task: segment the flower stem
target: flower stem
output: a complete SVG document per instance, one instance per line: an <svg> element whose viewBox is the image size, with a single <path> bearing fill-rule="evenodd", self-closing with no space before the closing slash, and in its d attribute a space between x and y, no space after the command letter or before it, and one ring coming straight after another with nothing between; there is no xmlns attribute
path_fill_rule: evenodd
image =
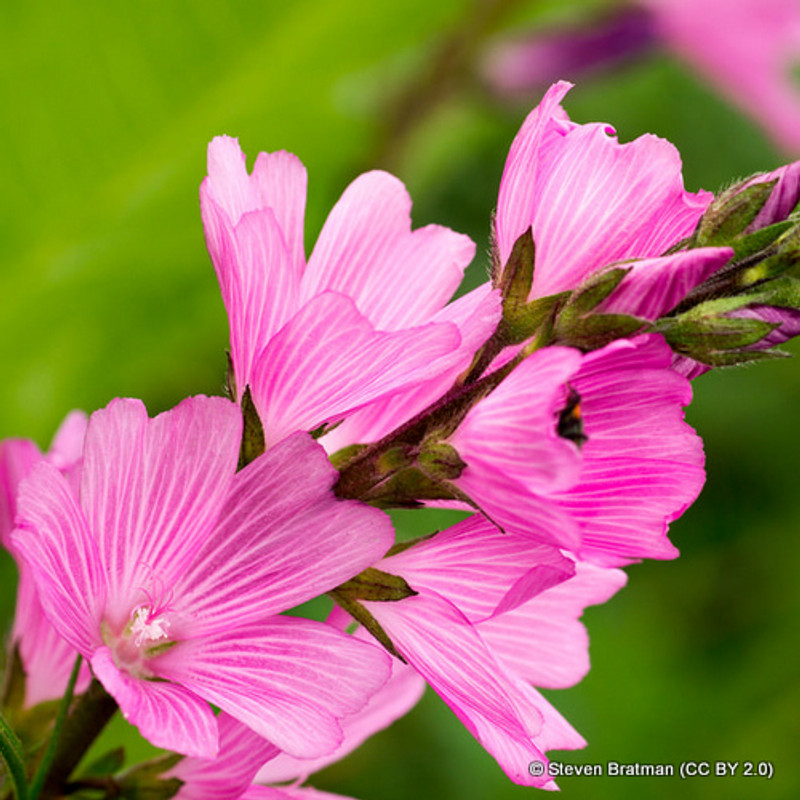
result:
<svg viewBox="0 0 800 800"><path fill-rule="evenodd" d="M79 655L76 660L54 724L53 732L42 760L38 767L29 787L29 800L37 800L41 792L46 777L55 756L57 747L67 714L73 698L74 691L83 658Z"/></svg>
<svg viewBox="0 0 800 800"><path fill-rule="evenodd" d="M64 785L93 742L117 710L116 702L96 679L93 679L87 691L80 697L69 715L64 719L56 749L46 775L42 779L44 783L39 797L43 800L60 796L63 792Z"/></svg>

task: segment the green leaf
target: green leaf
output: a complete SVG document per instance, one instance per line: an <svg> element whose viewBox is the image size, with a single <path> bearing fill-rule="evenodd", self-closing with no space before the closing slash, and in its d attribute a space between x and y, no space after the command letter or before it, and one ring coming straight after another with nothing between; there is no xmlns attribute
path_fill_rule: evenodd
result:
<svg viewBox="0 0 800 800"><path fill-rule="evenodd" d="M4 716L0 715L0 756L5 764L7 773L10 779L13 792L17 800L28 800L28 786L21 742L8 724Z"/></svg>

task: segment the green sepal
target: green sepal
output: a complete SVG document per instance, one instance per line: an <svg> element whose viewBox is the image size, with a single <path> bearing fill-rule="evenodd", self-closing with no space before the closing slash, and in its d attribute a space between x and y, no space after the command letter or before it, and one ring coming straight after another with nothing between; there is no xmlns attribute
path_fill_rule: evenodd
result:
<svg viewBox="0 0 800 800"><path fill-rule="evenodd" d="M598 313L573 319L559 318L556 328L556 339L559 343L573 346L586 351L596 350L616 340L628 337L651 325L648 321L627 315Z"/></svg>
<svg viewBox="0 0 800 800"><path fill-rule="evenodd" d="M241 406L243 421L243 427L238 468L242 469L265 452L265 438L262 424L252 398L250 387L247 386L241 400Z"/></svg>
<svg viewBox="0 0 800 800"><path fill-rule="evenodd" d="M452 445L438 440L435 434L423 443L417 462L420 468L426 476L434 479L451 480L458 478L465 468L466 464Z"/></svg>
<svg viewBox="0 0 800 800"><path fill-rule="evenodd" d="M764 182L757 182L744 187L740 183L720 194L710 205L700 220L695 233L693 246L697 247L729 245L752 223L769 198L778 180Z"/></svg>
<svg viewBox="0 0 800 800"><path fill-rule="evenodd" d="M361 492L359 499L376 507L384 509L395 508L419 508L424 500L458 500L451 486L444 481L428 476L420 469L413 467L401 470L387 477L384 481Z"/></svg>
<svg viewBox="0 0 800 800"><path fill-rule="evenodd" d="M237 394L237 390L234 365L230 351L226 349L226 360L227 364L225 385L224 386L225 395L234 402L236 402Z"/></svg>
<svg viewBox="0 0 800 800"><path fill-rule="evenodd" d="M118 772L124 764L125 760L125 752L124 747L118 747L108 751L92 762L80 771L79 775L83 777L104 777Z"/></svg>
<svg viewBox="0 0 800 800"><path fill-rule="evenodd" d="M587 280L573 291L561 314L561 318L575 319L591 312L612 293L630 271L632 267L614 267L603 271L592 274Z"/></svg>
<svg viewBox="0 0 800 800"><path fill-rule="evenodd" d="M340 593L335 589L328 593L331 598L345 611L367 630L389 653L399 659L404 663L407 663L403 657L396 648L388 635L370 612L360 602Z"/></svg>
<svg viewBox="0 0 800 800"><path fill-rule="evenodd" d="M744 317L708 316L694 319L683 316L670 319L668 324L658 324L657 329L675 351L706 363L712 352L737 350L756 344L778 327L779 323L769 323L762 320Z"/></svg>
<svg viewBox="0 0 800 800"><path fill-rule="evenodd" d="M391 601L398 601L417 594L401 576L394 575L374 568L367 568L353 578L337 587L335 591L348 599L386 602Z"/></svg>
<svg viewBox="0 0 800 800"><path fill-rule="evenodd" d="M746 305L759 304L785 308L800 308L800 279L785 275L779 277L772 281L741 297L747 301Z"/></svg>
<svg viewBox="0 0 800 800"><path fill-rule="evenodd" d="M17 715L24 707L26 687L26 673L21 658L18 642L15 642L5 665L2 693L2 709L13 724Z"/></svg>
<svg viewBox="0 0 800 800"><path fill-rule="evenodd" d="M535 265L535 247L531 226L516 239L496 287L500 289L503 300L504 316L507 311L513 314L515 309L526 305L532 288Z"/></svg>
<svg viewBox="0 0 800 800"><path fill-rule="evenodd" d="M740 261L755 255L767 249L783 234L797 224L795 220L782 221L737 238L732 244L735 260Z"/></svg>
<svg viewBox="0 0 800 800"><path fill-rule="evenodd" d="M364 444L354 444L343 448L335 452L329 456L330 463L337 469L340 469L365 449L368 446Z"/></svg>
<svg viewBox="0 0 800 800"><path fill-rule="evenodd" d="M713 367L724 367L742 364L790 357L791 353L775 348L765 350L750 350L716 351L709 352L699 356L692 356L695 360Z"/></svg>
<svg viewBox="0 0 800 800"><path fill-rule="evenodd" d="M752 266L745 269L740 273L739 281L741 286L750 286L780 275L800 263L800 225L794 225L791 230L781 236L772 246L769 250L775 250L772 254L765 257Z"/></svg>

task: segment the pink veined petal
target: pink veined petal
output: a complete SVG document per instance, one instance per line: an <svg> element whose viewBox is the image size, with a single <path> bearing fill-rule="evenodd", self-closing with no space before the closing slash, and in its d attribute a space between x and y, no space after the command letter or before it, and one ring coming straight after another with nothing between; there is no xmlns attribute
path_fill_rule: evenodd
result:
<svg viewBox="0 0 800 800"><path fill-rule="evenodd" d="M394 603L363 603L383 627L403 656L425 679L475 737L496 759L512 780L523 785L543 785L549 778L531 776L527 766L532 760L541 758L542 754L534 739L542 732L544 717L532 702L531 698L494 658L474 627L447 601L433 593L425 593ZM513 765L506 756L510 753L515 757Z"/></svg>
<svg viewBox="0 0 800 800"><path fill-rule="evenodd" d="M554 144L540 170L533 222L533 234L536 245L536 268L532 295L540 297L575 287L588 276L607 265L621 260L657 256L691 232L713 196L709 193L692 194L683 189L679 151L670 143L651 135L643 135L631 143L620 144L603 123L576 126Z"/></svg>
<svg viewBox="0 0 800 800"><path fill-rule="evenodd" d="M87 416L83 411L75 410L69 413L59 427L54 437L47 455L49 462L58 469L62 471L70 470L81 459L88 420Z"/></svg>
<svg viewBox="0 0 800 800"><path fill-rule="evenodd" d="M558 435L556 428L558 413L565 403L564 385L577 370L581 361L581 352L570 348L547 347L529 356L488 396L473 407L449 441L468 465L484 464L522 484L530 492L543 492L566 488L575 483L580 471L580 452L574 443Z"/></svg>
<svg viewBox="0 0 800 800"><path fill-rule="evenodd" d="M497 243L502 263L506 263L516 241L533 223L536 206L540 171L553 144L575 126L568 118L560 103L573 85L561 80L549 88L539 104L528 116L516 136L509 151L499 189L496 219Z"/></svg>
<svg viewBox="0 0 800 800"><path fill-rule="evenodd" d="M258 188L262 206L272 209L277 220L289 253L293 272L299 279L305 269L304 228L305 209L307 189L307 172L301 161L294 155L285 151L278 151L271 153L262 152L257 156L250 182Z"/></svg>
<svg viewBox="0 0 800 800"><path fill-rule="evenodd" d="M262 422L268 447L296 430L312 430L325 422L335 421L369 402L427 379L437 372L440 359L457 351L461 337L452 323L432 324L393 333L377 331L356 308L352 300L334 292L327 292L312 299L274 336L258 357L251 386L254 400Z"/></svg>
<svg viewBox="0 0 800 800"><path fill-rule="evenodd" d="M222 712L217 718L219 733L219 753L216 759L186 758L162 777L169 778L175 777L184 782L176 796L176 800L238 800L252 783L259 768L279 754L278 748L229 715Z"/></svg>
<svg viewBox="0 0 800 800"><path fill-rule="evenodd" d="M338 476L321 447L300 431L274 447L236 474L213 533L174 583L174 609L187 617L193 636L202 631L224 631L236 625L277 613L326 592L378 560L394 542L393 526L385 513L355 501L338 500L331 490Z"/></svg>
<svg viewBox="0 0 800 800"><path fill-rule="evenodd" d="M43 609L35 586L35 582L24 559L14 553L19 573L12 639L19 647L21 659L26 672L25 693L25 707L62 696L77 655L76 650L56 632ZM46 458L48 462L62 469L72 469L80 457L86 420L82 412L71 412L62 424L47 455L43 456L34 443L28 440L6 440L0 444L0 536L5 547L12 548L10 539L17 506L17 496L20 482L30 474L36 464ZM84 664L75 688L79 692L85 690L90 678L88 667Z"/></svg>
<svg viewBox="0 0 800 800"><path fill-rule="evenodd" d="M255 183L251 181L246 168L246 159L238 144L238 139L227 136L216 136L209 145L207 155L208 176L204 181L204 191L225 213L231 224L235 225L245 213L262 207L260 194Z"/></svg>
<svg viewBox="0 0 800 800"><path fill-rule="evenodd" d="M588 636L580 619L585 607L605 602L626 583L626 574L621 570L607 569L583 562L577 562L575 576L543 592L519 607L480 623L478 630L499 660L517 675L536 686L547 688L566 688L579 682L589 670Z"/></svg>
<svg viewBox="0 0 800 800"><path fill-rule="evenodd" d="M255 358L271 338L286 322L298 308L297 296L301 271L292 267L288 250L273 210L269 208L246 212L233 227L222 210L211 200L206 198L201 189L201 204L209 249L217 274L229 321L232 359L239 396L251 380Z"/></svg>
<svg viewBox="0 0 800 800"><path fill-rule="evenodd" d="M381 648L359 641L325 624L296 617L276 616L267 621L184 641L151 661L151 666L159 676L178 683L227 712L282 749L297 757L312 758L331 752L341 744L343 736L338 719L362 708L372 694L379 690L389 676L389 657Z"/></svg>
<svg viewBox="0 0 800 800"><path fill-rule="evenodd" d="M242 796L242 800L354 800L351 798L318 790L309 786L289 786L273 787L257 785L252 785Z"/></svg>
<svg viewBox="0 0 800 800"><path fill-rule="evenodd" d="M20 566L19 580L12 638L18 643L22 662L26 673L25 690L25 706L30 707L42 702L59 698L63 695L78 654L74 647L58 633L43 610L34 581L24 561ZM88 687L91 677L88 666L84 660L75 687L76 694L82 693Z"/></svg>
<svg viewBox="0 0 800 800"><path fill-rule="evenodd" d="M589 441L583 447L583 466L580 482L569 490L550 495L581 524L583 545L574 549L583 558L597 559L608 565L620 565L641 557L672 558L678 554L665 535L669 523L680 515L697 496L704 481L702 441L683 420L683 407L692 398L689 383L670 369L671 352L659 335L645 335L632 340L619 341L586 356L581 370L570 383L581 396L582 421Z"/></svg>
<svg viewBox="0 0 800 800"><path fill-rule="evenodd" d="M17 528L12 535L12 546L25 562L32 576L44 610L50 621L67 641L85 656L89 656L99 642L100 622L107 595L106 581L99 552L92 538L83 514L65 478L54 467L43 461L36 465L29 476L20 483L18 502Z"/></svg>
<svg viewBox="0 0 800 800"><path fill-rule="evenodd" d="M185 571L215 523L236 468L241 436L241 415L237 406L224 398L198 397L185 399L179 406L150 420L141 401L119 399L92 415L87 433L81 481L81 503L86 510L89 526L97 541L106 574L113 576L109 599L108 618L123 628L133 604L145 601L147 592L154 596L168 592L175 580Z"/></svg>
<svg viewBox="0 0 800 800"><path fill-rule="evenodd" d="M374 325L383 330L396 330L424 323L448 301L460 283L465 269L474 256L475 244L467 237L440 226L431 225L412 233L410 214L411 200L403 184L392 175L378 170L359 175L348 187L329 215L310 258L303 279L303 298L307 300L327 290L340 292L352 298L360 311Z"/></svg>
<svg viewBox="0 0 800 800"><path fill-rule="evenodd" d="M292 780L306 781L310 775L343 758L362 744L365 740L408 712L420 700L425 688L425 682L414 670L395 659L391 659L392 673L390 678L361 711L340 720L344 738L341 745L329 755L316 759L298 759L283 753L265 764L259 771L255 779L257 783L277 783ZM362 633L363 629L359 628L354 635L363 638L370 635Z"/></svg>
<svg viewBox="0 0 800 800"><path fill-rule="evenodd" d="M410 389L379 399L358 410L320 440L329 453L354 443L363 443L376 441L419 413L446 393L451 388L459 374L469 366L476 351L489 337L496 327L502 312L499 292L491 289L491 283L486 283L446 306L432 318L432 322L449 322L457 325L461 335L461 345L444 364L444 358L437 375Z"/></svg>
<svg viewBox="0 0 800 800"><path fill-rule="evenodd" d="M531 538L537 541L571 550L581 546L581 533L577 522L555 502L550 499L532 493L515 479L498 472L491 462L473 457L472 461L454 482L480 509L492 523L498 526L503 532ZM460 508L468 508L462 503Z"/></svg>
<svg viewBox="0 0 800 800"><path fill-rule="evenodd" d="M634 262L630 271L615 290L596 310L603 312L627 314L652 321L669 312L683 300L689 292L725 265L734 253L730 248L700 248L673 255Z"/></svg>
<svg viewBox="0 0 800 800"><path fill-rule="evenodd" d="M10 550L10 536L13 529L17 506L17 496L20 483L44 457L33 441L22 439L8 439L0 442L0 536L3 546Z"/></svg>
<svg viewBox="0 0 800 800"><path fill-rule="evenodd" d="M92 672L117 702L125 719L137 727L143 736L155 746L200 758L214 758L218 749L218 731L216 718L208 704L183 687L169 683L138 679L118 669L108 647L100 647L91 658Z"/></svg>
<svg viewBox="0 0 800 800"><path fill-rule="evenodd" d="M427 593L434 592L449 601L474 623L503 612L568 578L574 573L574 565L555 548L529 539L503 533L480 515L476 515L380 562L378 569L402 576L415 590Z"/></svg>
<svg viewBox="0 0 800 800"><path fill-rule="evenodd" d="M542 717L542 727L540 732L531 743L520 742L502 735L498 730L486 725L483 720L475 720L477 729L485 742L484 746L494 757L507 776L516 783L535 786L542 789L553 790L559 789L554 781L548 778L548 760L545 754L546 750L570 750L583 748L587 743L583 738L540 693L520 679L514 679L518 692L537 708ZM541 762L545 767L544 775L534 778L530 776L529 765L534 760Z"/></svg>

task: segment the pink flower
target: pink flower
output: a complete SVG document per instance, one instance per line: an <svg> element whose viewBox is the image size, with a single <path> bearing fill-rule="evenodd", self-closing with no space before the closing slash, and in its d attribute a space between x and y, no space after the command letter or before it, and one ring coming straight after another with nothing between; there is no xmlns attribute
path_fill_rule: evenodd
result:
<svg viewBox="0 0 800 800"><path fill-rule="evenodd" d="M117 400L92 416L87 430L79 498L58 470L41 462L20 486L17 525L12 541L32 571L45 613L61 635L89 661L94 674L117 701L124 715L156 746L204 758L214 757L218 744L217 721L208 703L218 706L285 751L312 758L335 749L343 738L337 719L360 709L388 677L385 653L323 624L279 613L336 586L376 560L394 540L391 525L383 513L354 502L336 501L330 489L337 476L321 449L306 434L296 433L237 473L236 469L241 433L241 415L236 405L220 398L195 397L151 420L139 400Z"/></svg>
<svg viewBox="0 0 800 800"><path fill-rule="evenodd" d="M259 154L252 174L247 173L243 154L234 138L218 137L209 146L208 171L199 192L206 238L228 312L231 335L231 356L239 399L248 385L264 428L268 447L295 430L311 430L323 423L337 421L364 404L413 386L447 367L461 346L459 328L450 321L432 321L454 292L475 250L469 238L434 225L412 232L410 226L410 200L400 181L384 172L369 172L356 179L345 191L326 221L312 254L306 263L303 244L306 171L297 158L285 152Z"/></svg>
<svg viewBox="0 0 800 800"><path fill-rule="evenodd" d="M24 560L19 557L10 539L16 513L18 491L20 482L31 473L36 464L45 461L62 472L73 485L77 485L87 417L81 412L75 411L68 415L59 429L47 454L43 455L33 441L20 439L9 439L0 443L0 536L2 543L14 556L19 572L16 607L12 639L19 647L21 660L26 673L25 704L29 706L60 697L64 693L77 653L59 634L44 615L31 573ZM75 690L84 691L90 679L88 668L83 667Z"/></svg>
<svg viewBox="0 0 800 800"><path fill-rule="evenodd" d="M529 763L546 760L546 750L581 748L586 742L528 682L533 675L543 686L567 686L581 678L587 667L587 636L577 620L585 605L606 601L624 582L624 573L584 565L579 568L553 548L502 533L478 515L379 563L377 568L404 577L418 595L395 602L363 602L410 665L421 674L515 783L556 788L549 776L530 773Z"/></svg>
<svg viewBox="0 0 800 800"><path fill-rule="evenodd" d="M640 0L653 15L657 31L675 52L684 58L733 102L759 122L781 148L791 153L800 152L800 92L796 80L796 68L800 60L800 8L795 0L701 0Z"/></svg>
<svg viewBox="0 0 800 800"><path fill-rule="evenodd" d="M683 420L683 408L692 399L689 383L670 369L672 353L660 336L652 334L618 341L586 355L567 348L547 347L530 355L491 394L472 409L450 441L468 465L455 482L493 520L507 531L538 538L570 549L581 557L617 566L641 558L672 558L678 554L666 537L667 526L694 501L704 482L702 441ZM578 424L587 441L580 447L569 438L569 422Z"/></svg>
<svg viewBox="0 0 800 800"><path fill-rule="evenodd" d="M571 85L562 81L551 87L523 124L511 146L499 190L496 219L496 234L501 264L505 264L518 237L531 227L536 249L532 297L541 297L577 287L589 276L616 262L640 259L612 297L606 310L654 319L674 307L688 291L726 263L733 252L728 248L702 248L668 257L661 254L691 233L713 197L709 192L688 193L683 186L679 153L671 143L648 134L626 144L618 144L611 127L602 123L580 125L570 121L560 104Z"/></svg>
<svg viewBox="0 0 800 800"><path fill-rule="evenodd" d="M362 710L341 720L343 739L339 747L326 756L315 759L299 759L282 752L227 714L220 714L220 752L216 759L186 758L167 773L164 778L178 777L184 784L176 796L177 800L234 800L241 797L330 797L322 793L316 794L314 788L298 786L313 773L339 760L360 745L363 741L407 712L419 699L424 689L424 682L412 669L395 660L392 665L392 676ZM287 781L294 781L292 786L265 786ZM358 636L366 638L360 630Z"/></svg>

